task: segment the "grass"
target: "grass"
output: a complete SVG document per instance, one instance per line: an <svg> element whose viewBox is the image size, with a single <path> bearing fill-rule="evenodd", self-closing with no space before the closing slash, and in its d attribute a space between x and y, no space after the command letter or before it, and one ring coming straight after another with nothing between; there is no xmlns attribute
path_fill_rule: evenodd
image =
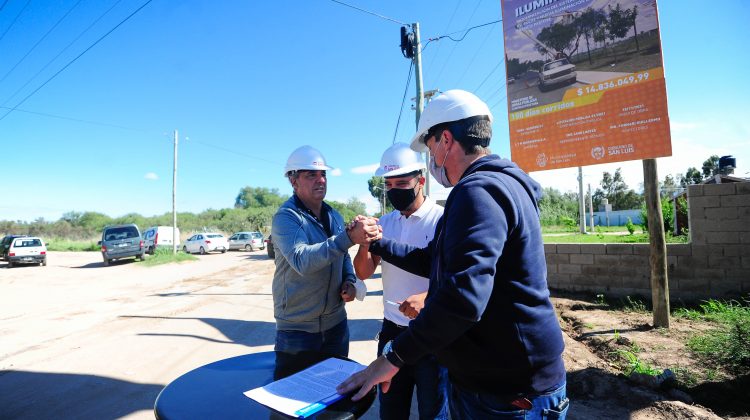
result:
<svg viewBox="0 0 750 420"><path fill-rule="evenodd" d="M557 236L543 236L544 243L595 243L649 243L649 235L645 233L629 235L604 235L600 233L584 235L578 233L574 234ZM687 236L672 236L667 233L666 240L667 243L687 243Z"/></svg>
<svg viewBox="0 0 750 420"><path fill-rule="evenodd" d="M197 257L187 253L179 252L173 254L171 250L162 248L157 248L154 255L149 255L141 264L145 266L152 266L177 262L198 260Z"/></svg>
<svg viewBox="0 0 750 420"><path fill-rule="evenodd" d="M628 295L623 298L609 298L600 293L595 295L594 302L597 306L605 307L609 310L628 312L639 312L641 313L650 311L648 304L642 297L632 297ZM617 330L615 332L616 336L618 336Z"/></svg>
<svg viewBox="0 0 750 420"><path fill-rule="evenodd" d="M750 302L746 297L745 302L708 300L701 304L696 309L682 308L675 311L675 316L696 320L704 320L716 323L718 327L707 332L693 336L688 340L687 345L693 354L707 364L718 366L735 375L746 375L750 373Z"/></svg>
<svg viewBox="0 0 750 420"><path fill-rule="evenodd" d="M546 226L542 226L542 234L559 233L575 233L579 231L579 227L577 225L572 227L559 225L550 225ZM616 232L628 232L626 226L596 226L595 228L597 232L615 233ZM588 225L586 229L589 229Z"/></svg>
<svg viewBox="0 0 750 420"><path fill-rule="evenodd" d="M634 372L654 376L661 374L662 371L641 360L637 354L642 350L636 346L633 346L630 350L619 349L614 352L625 364L627 369L627 376Z"/></svg>
<svg viewBox="0 0 750 420"><path fill-rule="evenodd" d="M100 247L96 241L75 241L64 239L51 238L48 243L47 246L48 251L73 251L77 252L92 251L100 251Z"/></svg>

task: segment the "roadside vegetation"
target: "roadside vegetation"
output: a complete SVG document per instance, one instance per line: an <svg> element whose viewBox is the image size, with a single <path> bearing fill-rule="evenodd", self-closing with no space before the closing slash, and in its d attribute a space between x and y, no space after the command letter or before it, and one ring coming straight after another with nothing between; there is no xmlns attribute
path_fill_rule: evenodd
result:
<svg viewBox="0 0 750 420"><path fill-rule="evenodd" d="M56 221L50 221L40 218L31 222L0 220L0 236L7 234L24 234L42 237L45 241L50 243L49 251L99 251L97 243L104 227L108 225L133 223L137 225L141 232L152 226L172 226L172 212L149 217L134 213L114 218L101 213L89 211L85 212L69 211ZM196 232L217 231L229 234L239 231L259 231L267 235L270 230L271 220L280 205L290 197L280 194L277 189L247 186L241 189L234 199L234 207L216 210L210 209L200 213L178 212L177 222L183 236ZM350 220L359 214L366 214L366 205L354 197L345 203L325 200L343 215L345 220Z"/></svg>
<svg viewBox="0 0 750 420"><path fill-rule="evenodd" d="M91 251L100 251L100 247L97 243L97 240L74 240L58 238L49 238L47 244L48 251L72 251L76 252Z"/></svg>
<svg viewBox="0 0 750 420"><path fill-rule="evenodd" d="M688 348L704 363L721 367L731 374L738 375L750 375L750 299L746 299L742 302L734 301L723 302L714 300L710 300L703 303L696 309L679 308L674 315L689 319L707 321L716 325L709 332L691 337L687 344Z"/></svg>
<svg viewBox="0 0 750 420"><path fill-rule="evenodd" d="M544 243L574 243L578 244L597 243L649 243L649 237L648 233L628 234L618 235L607 234L600 232L589 234L582 234L578 233L566 235L543 235L543 239ZM689 238L685 235L674 236L670 233L666 233L666 243L687 243Z"/></svg>
<svg viewBox="0 0 750 420"><path fill-rule="evenodd" d="M114 218L101 213L90 211L70 211L54 222L39 218L32 222L0 220L0 235L13 234L23 234L39 236L50 243L49 249L53 251L96 251L100 248L96 244L104 227L108 225L134 223L142 231L152 226L172 226L172 212L149 217L134 213ZM246 186L240 189L231 208L209 209L200 213L178 212L177 223L184 238L195 232L218 231L227 234L240 231L259 231L268 236L273 215L289 196L281 194L274 188ZM626 226L596 226L595 235L578 235L579 206L577 193L560 191L552 188L545 188L539 206L543 234L571 233L571 236L545 237L546 243L648 243L647 224L636 225L632 221ZM718 156L712 156L703 163L701 170L691 167L683 174L667 175L660 184L664 222L668 243L687 242L686 231L677 236L673 231L675 212L671 194L692 184L696 184L718 173ZM641 209L642 220L646 220L642 193L629 188L618 168L614 173L604 172L598 188L589 197L597 209L606 199L614 210L624 210ZM353 197L346 202L325 200L342 215L345 220L352 220L357 214L367 214L365 203ZM373 176L368 182L368 188L371 194L382 206L383 192L383 178ZM622 238L607 233L628 232L630 237ZM386 200L385 206L376 216L393 209ZM686 211L687 205L683 202L679 211Z"/></svg>
<svg viewBox="0 0 750 420"><path fill-rule="evenodd" d="M556 298L556 305L569 335L586 346L609 365L635 383L665 392L672 397L689 403L696 402L723 416L750 416L750 402L747 398L747 391L750 387L750 296L736 300L723 301L711 299L695 304L675 303L672 312L672 322L669 329L651 327L652 315L649 301L637 297L611 298L599 293L596 297L568 294L575 297L571 300L566 297Z"/></svg>
<svg viewBox="0 0 750 420"><path fill-rule="evenodd" d="M191 261L198 260L198 258L191 254L179 251L175 254L173 254L171 249L161 248L156 248L154 255L148 255L145 261L139 263L147 267L158 265L176 262Z"/></svg>

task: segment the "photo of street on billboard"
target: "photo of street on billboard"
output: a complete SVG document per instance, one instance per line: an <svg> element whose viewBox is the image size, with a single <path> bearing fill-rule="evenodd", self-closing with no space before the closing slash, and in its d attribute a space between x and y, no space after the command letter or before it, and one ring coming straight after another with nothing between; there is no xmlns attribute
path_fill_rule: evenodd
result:
<svg viewBox="0 0 750 420"><path fill-rule="evenodd" d="M630 160L647 159L671 155L671 141L656 0L501 0L507 76L508 113L511 154L514 162L527 171L544 170Z"/></svg>
<svg viewBox="0 0 750 420"><path fill-rule="evenodd" d="M561 102L567 90L577 91L578 96L592 92L585 89L601 82L662 66L656 7L655 0L508 0L502 2L504 25L507 79L507 95L510 112Z"/></svg>

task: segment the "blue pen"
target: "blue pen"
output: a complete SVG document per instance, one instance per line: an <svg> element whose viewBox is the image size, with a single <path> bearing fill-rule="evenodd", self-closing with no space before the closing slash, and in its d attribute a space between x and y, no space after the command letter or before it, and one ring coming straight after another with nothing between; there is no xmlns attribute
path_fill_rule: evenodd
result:
<svg viewBox="0 0 750 420"><path fill-rule="evenodd" d="M331 396L320 401L298 410L294 413L299 417L304 418L308 417L324 409L335 402L343 398L343 395L335 394Z"/></svg>

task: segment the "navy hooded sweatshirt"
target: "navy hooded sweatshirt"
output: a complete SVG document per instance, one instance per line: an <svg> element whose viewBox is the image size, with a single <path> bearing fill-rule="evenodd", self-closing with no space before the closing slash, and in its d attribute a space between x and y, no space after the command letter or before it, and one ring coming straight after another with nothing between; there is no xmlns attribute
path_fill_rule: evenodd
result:
<svg viewBox="0 0 750 420"><path fill-rule="evenodd" d="M512 162L495 155L488 155L477 160L469 166L447 198L444 214L428 247L421 249L385 238L370 245L370 252L403 269L431 280L426 305L405 331L393 341L393 351L409 365L427 354L435 354L441 364L447 367L452 382L466 389L499 395L537 393L550 390L564 382L565 370L561 355L564 348L561 330L549 296L546 267L537 203L541 195L541 187Z"/></svg>

